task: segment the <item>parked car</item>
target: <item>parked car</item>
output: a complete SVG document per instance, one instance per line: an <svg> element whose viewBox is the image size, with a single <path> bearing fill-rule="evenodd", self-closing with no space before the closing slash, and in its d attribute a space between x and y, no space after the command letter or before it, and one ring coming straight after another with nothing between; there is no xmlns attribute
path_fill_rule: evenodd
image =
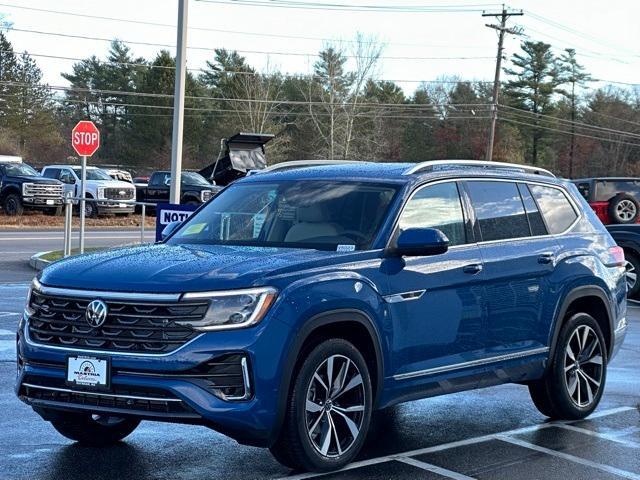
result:
<svg viewBox="0 0 640 480"><path fill-rule="evenodd" d="M630 178L626 177L612 178L589 178L573 180L581 194L585 198L604 224L632 224L640 222L640 178Z"/></svg>
<svg viewBox="0 0 640 480"><path fill-rule="evenodd" d="M181 179L181 191L180 204L199 205L207 201L217 192L222 188L211 184L206 179L196 172L183 172ZM136 183L136 196L138 201L156 204L161 203L168 203L170 199L171 171L157 171L151 175L146 185Z"/></svg>
<svg viewBox="0 0 640 480"><path fill-rule="evenodd" d="M44 178L30 166L24 163L20 157L0 156L0 204L5 214L10 216L21 215L25 209L38 210L54 215L59 212L63 203L63 187L61 182Z"/></svg>
<svg viewBox="0 0 640 480"><path fill-rule="evenodd" d="M115 180L105 171L96 167L86 167L86 195L90 200L85 203L85 216L92 218L106 214L127 215L134 212L134 205L127 203L135 200L135 188L131 183L119 180ZM74 197L81 197L81 180L82 170L80 166L60 165L50 165L43 168L42 175L48 178L60 180L64 185L65 195L70 195ZM114 203L119 201L123 203Z"/></svg>
<svg viewBox="0 0 640 480"><path fill-rule="evenodd" d="M547 417L568 420L584 418L596 409L605 387L608 362L617 354L627 332L624 255L575 187L544 170L514 165L466 161L445 161L416 164L366 163L306 167L248 176L231 184L184 222L167 225L161 243L113 250L63 260L50 265L34 280L18 330L16 394L68 439L100 447L127 437L143 418L206 425L245 444L267 447L281 463L296 469L327 471L342 467L356 456L364 443L373 411L415 399L512 382L527 385L535 406Z"/></svg>
<svg viewBox="0 0 640 480"><path fill-rule="evenodd" d="M636 300L640 300L640 283L637 276L640 272L640 224L629 224L627 225L608 225L607 229L618 245L623 248L626 260L627 278L627 294L629 298Z"/></svg>

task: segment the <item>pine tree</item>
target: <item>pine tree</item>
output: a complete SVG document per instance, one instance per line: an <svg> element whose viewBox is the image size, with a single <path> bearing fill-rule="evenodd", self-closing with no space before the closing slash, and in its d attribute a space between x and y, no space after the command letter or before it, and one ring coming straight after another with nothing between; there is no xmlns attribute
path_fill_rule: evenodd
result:
<svg viewBox="0 0 640 480"><path fill-rule="evenodd" d="M539 128L540 116L552 113L553 109L553 95L558 92L557 88L562 82L559 76L555 58L551 50L551 46L543 42L524 41L521 46L523 54L517 53L512 56L512 63L515 68L505 68L505 73L515 78L508 80L505 90L506 97L511 99L516 107L529 111L535 115L533 120L534 125L531 129L532 138L531 163L535 165L538 163L541 140L543 140L547 133L544 129Z"/></svg>
<svg viewBox="0 0 640 480"><path fill-rule="evenodd" d="M562 89L558 91L569 101L570 107L571 129L571 136L569 158L569 178L573 178L574 170L575 132L575 121L577 113L578 99L576 92L576 87L582 87L588 82L594 79L586 72L584 67L577 62L575 49L567 48L558 60L558 65L560 72L560 81L564 84L569 84L569 90Z"/></svg>

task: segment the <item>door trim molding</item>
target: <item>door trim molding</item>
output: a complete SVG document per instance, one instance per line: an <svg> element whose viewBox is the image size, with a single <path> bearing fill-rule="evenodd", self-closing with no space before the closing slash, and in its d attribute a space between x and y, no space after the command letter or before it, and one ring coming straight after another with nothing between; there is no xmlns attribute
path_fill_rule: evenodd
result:
<svg viewBox="0 0 640 480"><path fill-rule="evenodd" d="M530 356L538 355L549 352L550 348L548 346L524 351L492 357L465 362L422 370L410 372L395 375L391 378L398 381L418 377L438 374L472 367L485 365L522 358Z"/></svg>

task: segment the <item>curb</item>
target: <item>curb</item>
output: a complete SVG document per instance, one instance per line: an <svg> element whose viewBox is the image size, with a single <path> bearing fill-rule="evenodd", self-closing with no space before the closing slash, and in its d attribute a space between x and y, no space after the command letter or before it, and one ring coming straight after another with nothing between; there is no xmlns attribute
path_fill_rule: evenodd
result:
<svg viewBox="0 0 640 480"><path fill-rule="evenodd" d="M39 271L43 269L47 266L53 262L51 261L40 258L53 251L45 251L43 252L39 252L31 256L29 260L29 265L35 270Z"/></svg>

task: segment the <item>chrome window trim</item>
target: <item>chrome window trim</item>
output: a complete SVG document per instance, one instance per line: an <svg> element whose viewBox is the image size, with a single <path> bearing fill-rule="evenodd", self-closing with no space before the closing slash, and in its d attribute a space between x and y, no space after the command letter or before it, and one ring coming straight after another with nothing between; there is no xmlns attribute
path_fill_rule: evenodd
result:
<svg viewBox="0 0 640 480"><path fill-rule="evenodd" d="M25 382L20 385L30 388L69 393L93 396L113 398L117 398L148 401L171 402L178 402L182 403L182 400L178 399L155 397L150 397L126 395L122 395L84 391L74 390L70 389L37 385Z"/></svg>
<svg viewBox="0 0 640 480"><path fill-rule="evenodd" d="M403 380L453 371L477 366L481 366L499 362L517 359L541 354L549 352L550 348L548 346L539 348L492 357L465 362L426 369L417 371L394 375L392 378L398 381Z"/></svg>
<svg viewBox="0 0 640 480"><path fill-rule="evenodd" d="M542 238L554 238L562 236L571 231L583 217L583 211L577 205L571 194L561 185L540 181L536 181L521 179L511 179L489 177L465 177L441 179L421 184L413 190L399 211L395 219L393 228L385 247L385 251L398 230L399 220L406 206L419 191L429 186L447 182L488 181L494 181L529 184L533 184L557 189L561 191L570 203L577 215L576 219L567 229L562 232L555 234L548 233L544 235L529 236L487 241L471 242L450 247L449 250L465 246L474 245L487 245L496 243L539 239Z"/></svg>
<svg viewBox="0 0 640 480"><path fill-rule="evenodd" d="M85 353L91 355L102 355L117 356L155 358L167 357L178 353L178 352L197 340L205 334L204 332L185 343L176 349L165 353L143 353L127 352L106 350L79 348L65 347L43 344L35 342L30 338L28 330L28 324L29 316L25 313L26 323L25 321L24 334L25 340L28 345L40 349L68 352L69 353Z"/></svg>

